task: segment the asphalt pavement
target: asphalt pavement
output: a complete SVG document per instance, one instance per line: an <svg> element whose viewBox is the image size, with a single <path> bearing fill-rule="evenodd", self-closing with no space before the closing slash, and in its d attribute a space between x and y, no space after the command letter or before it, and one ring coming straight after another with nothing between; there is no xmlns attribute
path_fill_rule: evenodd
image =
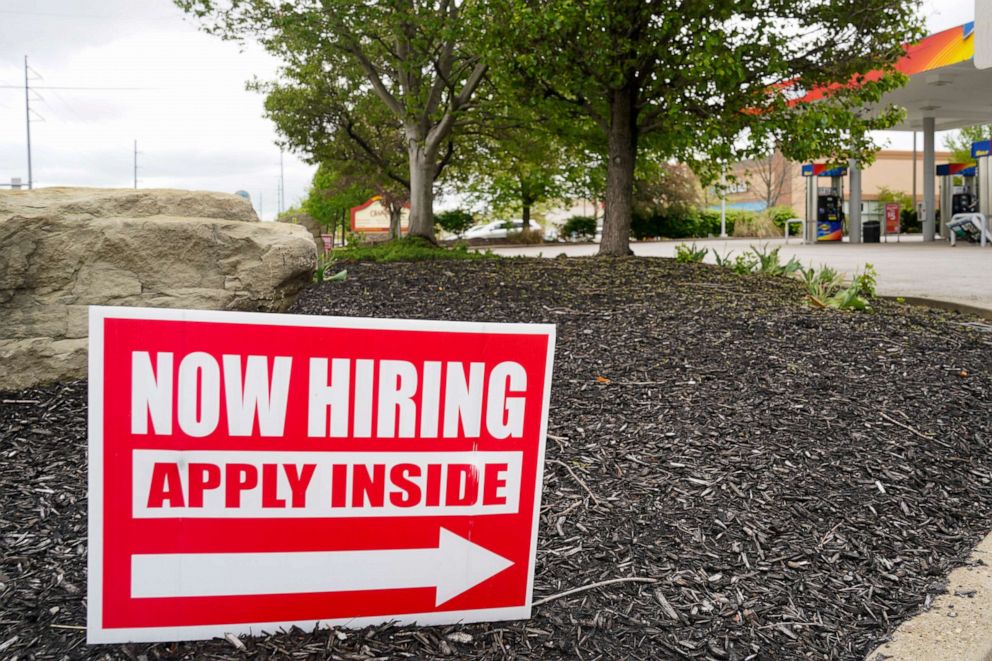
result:
<svg viewBox="0 0 992 661"><path fill-rule="evenodd" d="M641 256L674 257L677 244L685 243L710 248L706 261L715 264L714 250L722 255L745 251L753 247L780 247L783 262L794 256L805 266L827 265L849 276L863 269L866 263L872 264L878 273L878 293L883 296L927 299L980 308L992 312L992 245L984 249L977 245L959 242L953 247L943 241L924 243L920 235L906 235L898 238L890 237L888 243L866 244L832 243L804 245L799 238L783 239L717 239L631 242L635 254ZM572 256L594 255L599 248L595 243L564 244L500 247L491 249L498 254L555 257L562 253Z"/></svg>

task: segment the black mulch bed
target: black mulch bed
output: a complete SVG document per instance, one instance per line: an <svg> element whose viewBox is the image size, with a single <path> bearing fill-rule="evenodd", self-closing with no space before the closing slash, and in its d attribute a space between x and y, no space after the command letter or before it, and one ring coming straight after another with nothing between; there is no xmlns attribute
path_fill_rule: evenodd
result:
<svg viewBox="0 0 992 661"><path fill-rule="evenodd" d="M76 383L0 395L0 658L345 658L540 658L859 659L902 620L926 606L951 568L964 562L972 546L992 527L992 419L989 412L991 329L945 313L884 303L872 315L808 310L795 284L761 277L739 277L715 268L641 258L621 260L514 260L350 266L348 281L311 287L298 301L293 311L314 314L556 322L559 329L535 598L618 577L648 577L656 583L617 583L539 605L530 621L425 629L378 627L359 632L293 632L236 643L221 639L208 642L86 648L81 627L85 622L85 383Z"/></svg>

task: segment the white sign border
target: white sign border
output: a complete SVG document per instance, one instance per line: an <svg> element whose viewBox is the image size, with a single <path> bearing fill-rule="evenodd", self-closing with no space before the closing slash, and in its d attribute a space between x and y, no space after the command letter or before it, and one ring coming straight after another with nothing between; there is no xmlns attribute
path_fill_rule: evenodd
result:
<svg viewBox="0 0 992 661"><path fill-rule="evenodd" d="M88 545L87 576L87 644L204 640L228 634L251 635L290 629L293 625L308 632L320 627L360 628L389 621L399 625L434 625L527 619L531 616L540 512L556 333L555 324L534 324L394 319L158 308L89 306L88 423ZM539 438L530 551L525 603L520 606L497 608L337 619L189 626L119 628L105 629L102 625L103 599L103 403L104 322L108 319L133 319L329 328L435 332L490 333L547 336L548 344Z"/></svg>

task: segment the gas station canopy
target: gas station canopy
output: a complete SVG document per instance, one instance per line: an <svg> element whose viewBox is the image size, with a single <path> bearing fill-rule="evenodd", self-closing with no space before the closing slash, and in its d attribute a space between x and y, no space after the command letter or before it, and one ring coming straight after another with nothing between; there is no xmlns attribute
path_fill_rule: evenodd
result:
<svg viewBox="0 0 992 661"><path fill-rule="evenodd" d="M880 109L894 105L906 108L906 118L891 130L922 131L924 139L923 160L924 166L922 219L924 241L933 241L936 233L935 148L935 132L992 123L992 0L975 0L976 20L932 35L915 44L907 45L904 56L894 67L910 79L905 86L885 94L877 105L868 108ZM858 163L850 161L851 192L848 234L851 242L860 242L862 238L860 172ZM982 213L992 218L992 190L979 192ZM828 88L809 92L801 101L814 102L830 92ZM813 211L811 197L807 202L807 221ZM880 71L867 74L868 79L880 77ZM815 190L815 174L810 184ZM990 179L987 172L982 181Z"/></svg>
<svg viewBox="0 0 992 661"><path fill-rule="evenodd" d="M934 117L936 131L955 129L992 122L992 69L978 69L975 64L975 21L931 35L920 42L908 47L904 58L895 67L910 78L908 84L885 95L881 105L893 104L907 109L907 118L892 130L924 130L923 118Z"/></svg>

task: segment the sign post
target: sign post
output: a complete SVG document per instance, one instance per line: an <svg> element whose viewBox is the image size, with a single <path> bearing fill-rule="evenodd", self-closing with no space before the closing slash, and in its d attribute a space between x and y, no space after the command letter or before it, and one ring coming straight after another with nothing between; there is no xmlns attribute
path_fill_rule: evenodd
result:
<svg viewBox="0 0 992 661"><path fill-rule="evenodd" d="M183 640L325 625L360 626L391 621L426 624L522 619L530 616L554 344L554 326L362 319L203 311L94 307L90 311L88 643Z"/></svg>

